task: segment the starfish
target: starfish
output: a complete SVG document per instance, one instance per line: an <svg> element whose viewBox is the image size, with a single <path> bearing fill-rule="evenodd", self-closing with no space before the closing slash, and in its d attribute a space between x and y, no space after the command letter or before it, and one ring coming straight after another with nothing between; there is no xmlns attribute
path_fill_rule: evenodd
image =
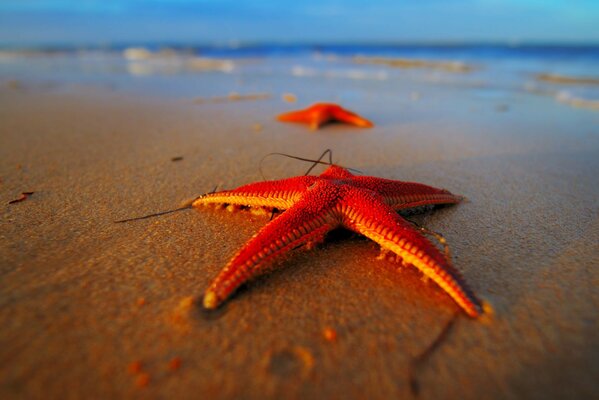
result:
<svg viewBox="0 0 599 400"><path fill-rule="evenodd" d="M468 287L460 274L436 247L411 224L399 215L396 211L430 205L459 203L463 198L447 191L418 183L393 180L367 176L356 176L345 168L332 164L320 176L300 176L279 180L258 182L245 185L233 190L228 190L202 195L192 203L193 207L212 204L227 204L235 206L280 210L285 210L256 233L238 252L214 279L206 291L203 300L204 308L214 309L231 296L238 287L247 281L269 270L273 263L291 251L304 245L309 249L323 240L328 232L338 227L343 227L363 235L378 243L384 251L392 252L402 259L404 263L415 266L447 293L468 316L475 318L483 313L481 303Z"/></svg>
<svg viewBox="0 0 599 400"><path fill-rule="evenodd" d="M330 103L317 103L303 110L296 111L280 114L277 119L283 122L295 122L308 124L311 130L317 130L322 125L328 122L337 121L353 125L364 128L369 128L373 126L372 122L336 104Z"/></svg>

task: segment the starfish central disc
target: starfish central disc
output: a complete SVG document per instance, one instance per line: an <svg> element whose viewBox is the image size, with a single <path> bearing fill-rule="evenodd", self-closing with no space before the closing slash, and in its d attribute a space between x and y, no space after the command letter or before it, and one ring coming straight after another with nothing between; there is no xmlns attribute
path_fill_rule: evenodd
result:
<svg viewBox="0 0 599 400"><path fill-rule="evenodd" d="M481 303L467 285L459 273L436 247L406 220L399 215L396 211L428 205L459 203L462 198L447 191L418 183L399 181L367 176L355 176L346 169L332 164L320 176L300 176L281 180L252 183L235 189L207 194L194 201L193 207L210 204L224 204L285 210L282 214L271 221L252 237L219 273L205 292L204 307L210 309L216 308L224 301L243 283L267 271L275 261L299 246L306 245L310 247L322 241L328 232L338 227L343 227L361 234L378 243L384 251L392 252L401 258L403 262L415 266L447 293L468 316L477 317L482 313Z"/></svg>

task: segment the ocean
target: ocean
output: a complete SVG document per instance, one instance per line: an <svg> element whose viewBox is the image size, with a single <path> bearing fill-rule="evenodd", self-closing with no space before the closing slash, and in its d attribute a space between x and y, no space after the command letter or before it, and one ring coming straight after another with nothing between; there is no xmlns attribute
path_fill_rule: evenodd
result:
<svg viewBox="0 0 599 400"><path fill-rule="evenodd" d="M232 93L302 91L312 82L319 81L311 90L315 98L330 97L331 91L320 91L322 87L338 86L345 94L353 86L376 82L397 86L398 90L407 89L413 96L431 86L449 86L482 96L501 98L509 93L526 93L537 96L547 96L565 104L594 110L599 108L599 45L527 44L244 44L208 45L146 43L88 47L57 46L21 49L15 48L0 48L0 84L14 87L41 86L56 90L77 86L97 86L121 91L179 98L214 97Z"/></svg>

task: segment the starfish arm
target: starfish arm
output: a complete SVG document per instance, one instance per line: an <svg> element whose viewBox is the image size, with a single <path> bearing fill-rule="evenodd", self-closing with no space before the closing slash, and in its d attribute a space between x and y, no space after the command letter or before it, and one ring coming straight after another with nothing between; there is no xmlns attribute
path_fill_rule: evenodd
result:
<svg viewBox="0 0 599 400"><path fill-rule="evenodd" d="M333 205L327 205L316 196L312 196L308 193L293 206L265 226L245 244L216 277L206 291L204 298L204 307L210 309L216 308L225 300L241 285L247 281L269 270L273 263L294 249L305 244L317 243L323 240L326 233L338 225Z"/></svg>
<svg viewBox="0 0 599 400"><path fill-rule="evenodd" d="M277 119L282 122L286 122L303 123L309 124L310 130L317 130L319 127L330 119L330 114L324 110L318 108L312 107L305 110L295 111L284 113L279 115Z"/></svg>
<svg viewBox="0 0 599 400"><path fill-rule="evenodd" d="M376 242L384 249L392 251L399 256L406 262L413 265L434 281L438 285L471 317L478 317L482 312L481 304L474 294L468 287L458 271L451 266L438 249L395 212L393 208L383 203L381 196L373 192L365 190L357 190L349 193L343 203L344 226L366 236Z"/></svg>
<svg viewBox="0 0 599 400"><path fill-rule="evenodd" d="M440 189L426 185L414 182L407 182L378 178L367 176L357 176L352 178L352 184L359 187L377 192L382 196L386 204L397 210L412 208L428 205L449 204L456 204L463 200L463 196L455 195L444 189Z"/></svg>
<svg viewBox="0 0 599 400"><path fill-rule="evenodd" d="M366 128L370 128L374 126L372 122L362 117L357 114L339 107L331 108L331 112L333 119L351 124L359 127Z"/></svg>
<svg viewBox="0 0 599 400"><path fill-rule="evenodd" d="M312 176L302 176L282 180L258 182L242 186L236 189L205 194L194 201L192 205L196 207L209 204L229 204L254 207L270 207L285 210L292 206L315 180L316 178Z"/></svg>
<svg viewBox="0 0 599 400"><path fill-rule="evenodd" d="M292 111L280 114L277 116L277 120L284 122L290 122L305 123L310 121L310 116L308 111L304 110L298 111Z"/></svg>

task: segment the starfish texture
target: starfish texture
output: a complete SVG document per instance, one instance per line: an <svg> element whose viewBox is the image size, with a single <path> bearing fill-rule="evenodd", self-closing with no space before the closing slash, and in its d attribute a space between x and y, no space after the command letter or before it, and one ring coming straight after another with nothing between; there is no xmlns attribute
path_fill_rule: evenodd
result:
<svg viewBox="0 0 599 400"><path fill-rule="evenodd" d="M292 122L308 124L311 130L317 130L322 125L329 122L336 121L353 125L364 128L369 128L373 126L372 122L336 104L330 103L317 103L305 109L281 114L276 118L283 122Z"/></svg>
<svg viewBox="0 0 599 400"><path fill-rule="evenodd" d="M206 309L214 309L224 301L243 283L269 270L273 262L292 250L304 245L309 248L323 240L325 235L334 228L343 227L361 234L378 243L384 251L392 252L401 258L404 263L415 266L440 287L471 317L478 317L482 312L481 303L468 287L458 271L453 268L448 259L411 224L399 215L396 211L429 205L459 203L462 198L447 191L418 183L398 181L367 176L355 176L343 167L331 165L320 176L300 176L279 180L258 182L242 186L236 189L206 194L195 200L193 206L216 204L286 210L265 226L246 243L214 279L205 293L203 302Z"/></svg>

